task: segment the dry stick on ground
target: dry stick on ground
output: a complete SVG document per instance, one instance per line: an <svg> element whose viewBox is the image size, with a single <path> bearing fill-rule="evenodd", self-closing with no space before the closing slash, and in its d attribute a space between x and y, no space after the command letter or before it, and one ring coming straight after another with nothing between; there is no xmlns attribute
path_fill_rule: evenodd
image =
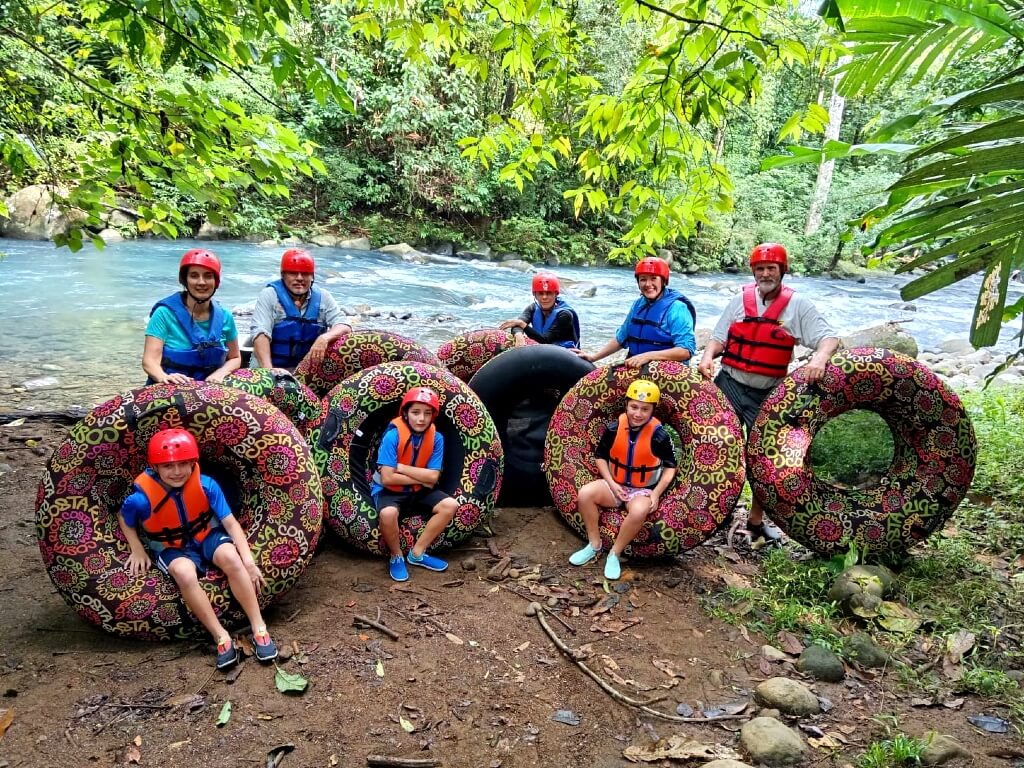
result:
<svg viewBox="0 0 1024 768"><path fill-rule="evenodd" d="M664 713L647 706L661 700L664 696L660 696L645 702L632 699L619 691L605 681L591 669L579 658L579 654L564 643L545 620L543 607L540 603L532 602L528 608L527 615L535 615L544 630L554 644L607 693L619 702L639 709L653 716L674 722L703 723L726 720L745 719L745 715L723 715L711 718L685 717Z"/></svg>
<svg viewBox="0 0 1024 768"><path fill-rule="evenodd" d="M406 758L392 757L381 755L368 755L366 758L367 765L376 768L436 768L442 765L441 760L430 758Z"/></svg>
<svg viewBox="0 0 1024 768"><path fill-rule="evenodd" d="M377 621L373 620L361 615L353 615L353 625L363 625L376 629L395 641L399 640L399 634L393 630L382 624Z"/></svg>
<svg viewBox="0 0 1024 768"><path fill-rule="evenodd" d="M562 624L569 631L574 635L576 634L576 629L563 619L545 606L542 605L542 609ZM525 595L511 588L499 583L497 586L529 602L535 602L532 595Z"/></svg>

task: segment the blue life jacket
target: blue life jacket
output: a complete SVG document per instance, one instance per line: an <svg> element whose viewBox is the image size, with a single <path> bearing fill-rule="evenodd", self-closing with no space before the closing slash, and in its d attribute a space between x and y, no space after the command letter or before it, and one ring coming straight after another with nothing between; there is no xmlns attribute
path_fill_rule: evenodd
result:
<svg viewBox="0 0 1024 768"><path fill-rule="evenodd" d="M222 339L227 316L223 308L211 298L209 331L205 331L194 320L185 304L182 293L176 293L157 302L150 311L151 316L161 305L170 310L181 328L189 338L192 348L188 350L173 350L164 345L161 362L161 367L168 373L181 373L197 380L202 380L222 366L227 358L228 350ZM151 378L148 383L153 383Z"/></svg>
<svg viewBox="0 0 1024 768"><path fill-rule="evenodd" d="M554 305L545 322L539 304L535 301L531 324L536 331L541 334L547 334L559 313L563 311L569 312L571 316L574 330L574 340L565 340L552 343L556 345L570 349L579 348L581 335L578 317L574 309L560 297L556 297Z"/></svg>
<svg viewBox="0 0 1024 768"><path fill-rule="evenodd" d="M311 286L309 298L303 312L297 308L291 295L280 279L267 284L274 289L286 316L274 325L270 342L271 359L274 367L293 369L306 355L316 340L328 327L319 321L322 292L315 285Z"/></svg>
<svg viewBox="0 0 1024 768"><path fill-rule="evenodd" d="M694 305L687 297L671 288L665 288L660 297L652 302L641 296L631 308L628 322L626 344L628 358L649 351L659 351L672 348L674 344L672 337L664 326L664 318L675 302L680 301L685 304L691 315L695 326L696 312Z"/></svg>

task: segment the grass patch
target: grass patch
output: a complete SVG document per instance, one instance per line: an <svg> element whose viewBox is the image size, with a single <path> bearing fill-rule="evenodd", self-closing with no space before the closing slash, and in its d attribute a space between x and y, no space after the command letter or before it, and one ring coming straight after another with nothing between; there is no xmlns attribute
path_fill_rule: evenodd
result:
<svg viewBox="0 0 1024 768"><path fill-rule="evenodd" d="M816 434L808 452L808 457L816 478L828 483L848 487L862 487L876 484L888 470L894 454L894 443L891 431L882 417L872 411L857 409L843 414L826 422Z"/></svg>
<svg viewBox="0 0 1024 768"><path fill-rule="evenodd" d="M919 765L921 756L927 746L925 742L919 739L900 733L888 739L877 742L873 742L859 758L856 764L857 768L900 768L907 766Z"/></svg>

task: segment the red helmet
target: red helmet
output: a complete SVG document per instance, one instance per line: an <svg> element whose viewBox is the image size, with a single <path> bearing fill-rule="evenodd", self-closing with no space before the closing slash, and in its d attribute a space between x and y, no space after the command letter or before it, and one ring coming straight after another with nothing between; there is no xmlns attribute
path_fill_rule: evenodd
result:
<svg viewBox="0 0 1024 768"><path fill-rule="evenodd" d="M148 460L151 465L155 465L188 460L196 461L199 457L199 451L197 443L192 434L185 429L176 428L162 430L156 433L151 439L148 446Z"/></svg>
<svg viewBox="0 0 1024 768"><path fill-rule="evenodd" d="M538 273L532 277L532 292L549 292L560 293L560 284L557 276L551 273Z"/></svg>
<svg viewBox="0 0 1024 768"><path fill-rule="evenodd" d="M646 257L639 262L635 268L635 276L638 280L641 275L655 275L661 277L664 285L668 286L670 270L668 262L663 259L655 257Z"/></svg>
<svg viewBox="0 0 1024 768"><path fill-rule="evenodd" d="M400 409L401 414L405 412L406 408L415 403L424 403L431 407L435 416L439 413L440 407L440 398L436 391L428 387L413 387L406 392L401 402Z"/></svg>
<svg viewBox="0 0 1024 768"><path fill-rule="evenodd" d="M308 251L301 249L288 249L283 253L281 261L280 271L304 274L315 274L315 263L313 257Z"/></svg>
<svg viewBox="0 0 1024 768"><path fill-rule="evenodd" d="M762 243L755 246L752 251L750 257L750 264L751 268L760 263L774 263L780 265L781 270L784 274L788 269L788 258L786 250L781 244L775 243Z"/></svg>
<svg viewBox="0 0 1024 768"><path fill-rule="evenodd" d="M221 264L219 259L210 251L203 249L193 249L188 251L182 256L179 267L179 282L185 287L188 267L193 266L197 266L206 268L212 271L215 276L215 287L219 287L221 275Z"/></svg>

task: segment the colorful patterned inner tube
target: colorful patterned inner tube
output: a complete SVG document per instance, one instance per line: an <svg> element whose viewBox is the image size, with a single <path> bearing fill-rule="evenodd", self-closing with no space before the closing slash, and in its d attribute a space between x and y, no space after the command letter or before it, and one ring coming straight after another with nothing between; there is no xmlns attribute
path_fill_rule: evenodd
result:
<svg viewBox="0 0 1024 768"><path fill-rule="evenodd" d="M902 354L879 348L854 348L834 354L821 381L808 386L802 369L793 372L769 394L749 436L747 462L753 492L776 522L795 540L825 557L848 549L850 543L877 553L901 553L939 528L961 502L973 479L977 449L972 425L957 395L924 365ZM816 433L827 421L853 409L871 410L884 419L893 434L894 454L890 469L879 484L865 489L840 488L816 479L807 455Z"/></svg>
<svg viewBox="0 0 1024 768"><path fill-rule="evenodd" d="M246 534L256 562L268 582L259 599L265 605L288 591L311 559L322 527L323 501L320 481L308 443L279 409L262 399L225 386L198 383L190 385L157 384L118 396L96 407L79 422L52 454L37 494L36 525L39 545L48 574L67 603L88 622L117 635L146 639L173 639L205 632L187 609L173 580L153 567L142 577L130 577L123 563L129 552L117 521L118 509L132 490L134 478L146 467L147 442L160 429L179 427L191 431L200 446L200 470L218 481ZM218 615L231 626L245 622L244 614L230 596L225 577L215 569L200 580Z"/></svg>
<svg viewBox="0 0 1024 768"><path fill-rule="evenodd" d="M321 424L326 416L326 407L322 400L307 386L298 381L293 374L284 369L250 369L246 368L237 370L225 377L223 384L270 401L288 417L304 436L308 436L313 429Z"/></svg>
<svg viewBox="0 0 1024 768"><path fill-rule="evenodd" d="M438 348L437 357L445 367L461 380L468 382L481 367L499 354L515 347L514 338L510 332L491 328L468 331L443 344ZM536 345L534 341L527 339L527 345Z"/></svg>
<svg viewBox="0 0 1024 768"><path fill-rule="evenodd" d="M627 385L639 377L655 382L662 392L655 416L679 435L678 471L676 478L625 553L634 557L672 556L697 546L711 536L733 510L745 480L742 427L721 391L692 368L673 361L658 361L638 370L620 366L597 369L583 378L565 395L551 419L545 446L545 464L553 502L560 513L580 537L585 537L585 526L577 508L578 489L597 478L595 451L604 428L625 410ZM623 510L604 509L599 520L604 549L610 548L622 522Z"/></svg>
<svg viewBox="0 0 1024 768"><path fill-rule="evenodd" d="M313 362L307 355L295 369L295 377L310 388L319 397L323 398L341 381L366 369L385 362L404 361L422 362L438 367L442 366L436 355L412 339L388 331L363 330L350 333L339 338L331 344L321 361Z"/></svg>
<svg viewBox="0 0 1024 768"><path fill-rule="evenodd" d="M328 398L329 412L313 449L329 502L327 523L347 543L375 554L389 554L380 536L378 515L369 493L379 442L390 420L397 416L400 400L411 386L429 386L440 394L441 411L435 423L445 440L444 468L438 487L457 500L459 507L454 519L437 540L433 547L451 546L466 539L490 514L500 491L503 456L494 423L474 393L450 372L428 364L394 362L381 364L350 377L336 387ZM426 511L401 517L400 527L404 550L410 549L430 514Z"/></svg>

